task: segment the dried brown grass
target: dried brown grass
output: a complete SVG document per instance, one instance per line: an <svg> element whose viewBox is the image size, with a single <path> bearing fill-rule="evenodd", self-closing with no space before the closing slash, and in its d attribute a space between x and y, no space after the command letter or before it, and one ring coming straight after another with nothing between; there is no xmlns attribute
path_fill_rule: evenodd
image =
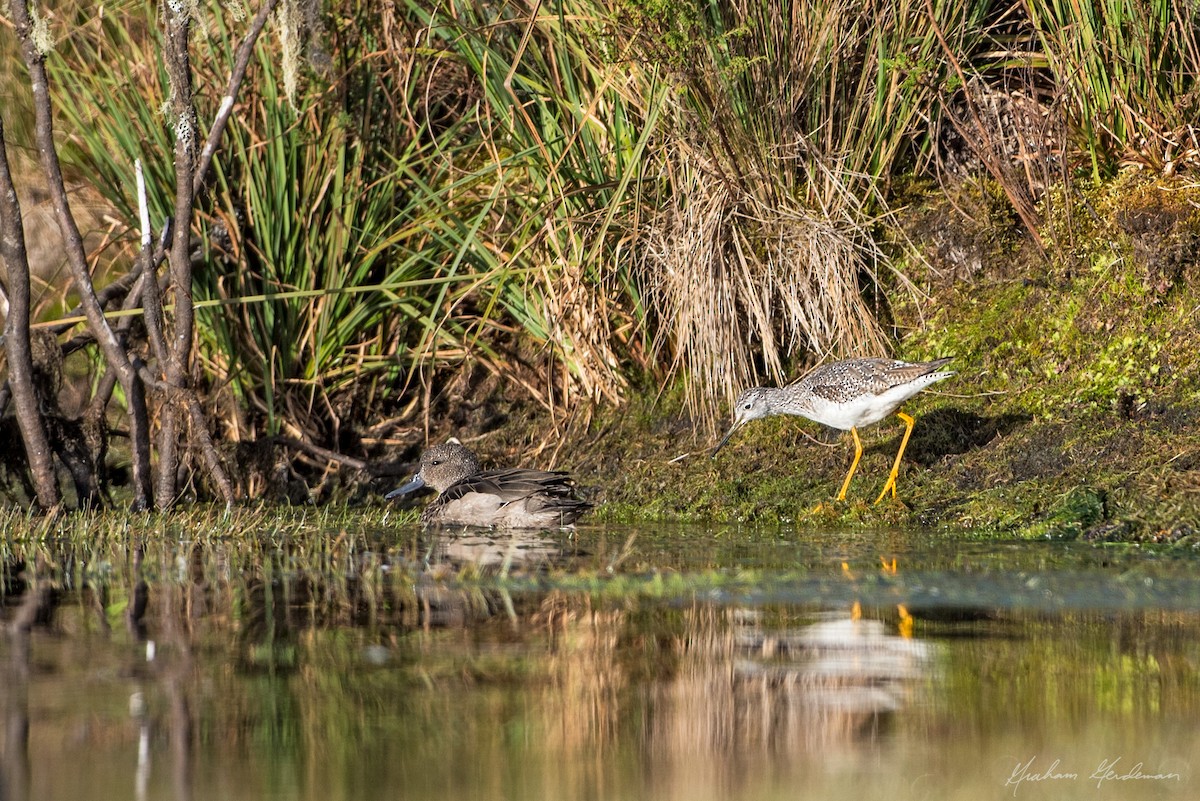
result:
<svg viewBox="0 0 1200 801"><path fill-rule="evenodd" d="M887 342L873 309L863 293L864 283L877 283L886 260L867 230L870 221L832 170L823 174L823 192L831 198L823 207L812 208L801 199L760 184L757 193L726 180L695 151L681 148L674 199L649 225L646 260L649 304L662 322L657 347L669 354L670 369L688 378L686 397L691 410L711 420L721 400L732 400L741 389L767 380L786 384L796 361L819 360L827 356L878 355L887 351Z"/></svg>

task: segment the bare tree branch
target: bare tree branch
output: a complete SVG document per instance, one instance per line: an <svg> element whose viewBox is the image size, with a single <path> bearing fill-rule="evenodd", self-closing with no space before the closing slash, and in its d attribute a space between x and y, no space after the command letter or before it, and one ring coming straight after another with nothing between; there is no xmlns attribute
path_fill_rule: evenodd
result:
<svg viewBox="0 0 1200 801"><path fill-rule="evenodd" d="M30 337L30 272L23 229L22 214L9 166L2 118L0 120L0 259L4 262L8 279L9 302L4 327L4 343L7 353L10 390L16 402L16 413L32 475L39 505L46 510L57 506L61 499L56 479L52 454L33 381L33 368Z"/></svg>
<svg viewBox="0 0 1200 801"><path fill-rule="evenodd" d="M231 115L235 99L245 78L254 47L271 13L279 0L264 0L249 29L243 38L235 55L234 66L231 72L226 91L205 143L200 153L193 178L193 193L198 195L201 190L220 139Z"/></svg>
<svg viewBox="0 0 1200 801"><path fill-rule="evenodd" d="M175 230L170 249L171 283L175 296L174 335L165 361L160 357L167 383L182 390L191 420L191 434L199 447L212 477L228 504L234 500L233 490L208 431L206 414L188 384L190 371L194 322L194 312L189 238L195 197L200 191L221 137L231 115L235 98L245 78L255 45L278 0L264 0L237 50L224 97L198 157L195 148L197 124L193 101L189 53L190 21L186 5L179 10L168 9L165 54L170 79L172 112L176 127L175 161L176 183ZM175 495L178 458L178 416L172 407L163 414L159 448L160 470L155 491L161 505ZM153 316L161 338L161 298L148 282L146 302L148 325Z"/></svg>
<svg viewBox="0 0 1200 801"><path fill-rule="evenodd" d="M191 6L169 3L164 10L166 29L164 40L164 54L170 86L170 113L175 135L174 157L176 186L174 215L175 228L170 247L168 261L171 286L175 296L174 327L169 346L158 360L168 385L181 388L187 385L194 321L190 243L194 196L193 185L197 131L197 118L193 102L192 79L189 52ZM179 410L173 403L163 403L159 413L158 470L155 480L155 499L161 509L172 505L177 495L179 431ZM147 282L144 291L147 323L165 335L157 319L161 313L161 302L154 291L157 287ZM161 346L155 341L156 350Z"/></svg>
<svg viewBox="0 0 1200 801"><path fill-rule="evenodd" d="M12 15L30 78L35 118L35 137L40 159L63 240L67 261L79 295L82 310L108 364L115 370L125 392L129 409L134 485L134 507L141 508L149 507L151 482L150 467L149 425L145 404L144 391L128 356L105 317L90 275L82 237L72 214L57 152L54 143L52 107L44 58L33 39L33 25L26 2L11 3Z"/></svg>
<svg viewBox="0 0 1200 801"><path fill-rule="evenodd" d="M149 215L142 213L142 252L130 272L98 293L91 280L82 239L69 204L53 139L52 108L43 54L34 40L31 7L18 0L13 6L13 22L21 44L33 91L37 145L72 275L79 292L79 310L88 322L89 334L99 346L111 371L96 405L102 411L108 400L115 376L126 392L133 448L135 505L143 508L151 504L151 489L159 507L168 508L176 499L180 417L186 407L190 422L190 438L199 448L212 479L228 504L235 496L210 434L204 409L189 386L194 335L193 285L190 236L195 196L201 190L252 59L254 47L278 0L264 0L236 52L225 93L202 148L197 149L198 127L193 101L192 72L188 50L191 22L187 4L168 4L163 12L166 26L163 51L171 86L170 112L175 130L175 205L170 234L151 247ZM157 375L128 350L124 337L132 320L119 322L115 330L102 315L105 305L124 295L123 307L143 305L149 343L157 368ZM157 477L151 474L149 428L145 396L146 386L162 393ZM174 310L169 331L163 317L163 288L157 278L159 265L169 258L168 278L164 282L174 294ZM28 320L24 340L28 342Z"/></svg>

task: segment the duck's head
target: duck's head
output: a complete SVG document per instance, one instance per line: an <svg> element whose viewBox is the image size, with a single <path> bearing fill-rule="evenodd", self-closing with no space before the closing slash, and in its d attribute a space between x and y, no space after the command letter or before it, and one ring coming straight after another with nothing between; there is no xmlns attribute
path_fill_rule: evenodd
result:
<svg viewBox="0 0 1200 801"><path fill-rule="evenodd" d="M384 496L389 500L427 486L440 493L457 483L480 472L481 465L477 456L456 440L427 449L420 457L418 472L406 483Z"/></svg>

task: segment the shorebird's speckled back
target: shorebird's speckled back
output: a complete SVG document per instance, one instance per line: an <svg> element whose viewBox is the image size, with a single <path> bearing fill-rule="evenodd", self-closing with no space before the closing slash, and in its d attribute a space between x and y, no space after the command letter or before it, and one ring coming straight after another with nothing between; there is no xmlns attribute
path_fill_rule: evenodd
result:
<svg viewBox="0 0 1200 801"><path fill-rule="evenodd" d="M893 388L903 385L923 387L934 381L950 376L952 372L937 373L939 368L951 360L947 358L925 363L908 363L903 361L872 358L863 358L836 362L814 370L798 382L783 389L791 395L803 395L809 393L826 401L843 404L868 394L880 395Z"/></svg>
<svg viewBox="0 0 1200 801"><path fill-rule="evenodd" d="M953 371L939 371L951 359L945 358L923 363L915 363L875 358L864 358L835 362L816 369L796 383L774 391L773 406L781 413L801 415L838 429L848 430L852 427L869 425L883 419L903 402L933 383L953 375Z"/></svg>

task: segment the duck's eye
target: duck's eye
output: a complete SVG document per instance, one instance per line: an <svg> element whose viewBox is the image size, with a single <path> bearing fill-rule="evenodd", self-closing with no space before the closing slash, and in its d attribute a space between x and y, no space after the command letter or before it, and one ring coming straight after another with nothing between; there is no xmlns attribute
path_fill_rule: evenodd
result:
<svg viewBox="0 0 1200 801"><path fill-rule="evenodd" d="M441 464L441 460L440 460L434 459L436 460L431 460L430 465L433 466L437 466Z"/></svg>

